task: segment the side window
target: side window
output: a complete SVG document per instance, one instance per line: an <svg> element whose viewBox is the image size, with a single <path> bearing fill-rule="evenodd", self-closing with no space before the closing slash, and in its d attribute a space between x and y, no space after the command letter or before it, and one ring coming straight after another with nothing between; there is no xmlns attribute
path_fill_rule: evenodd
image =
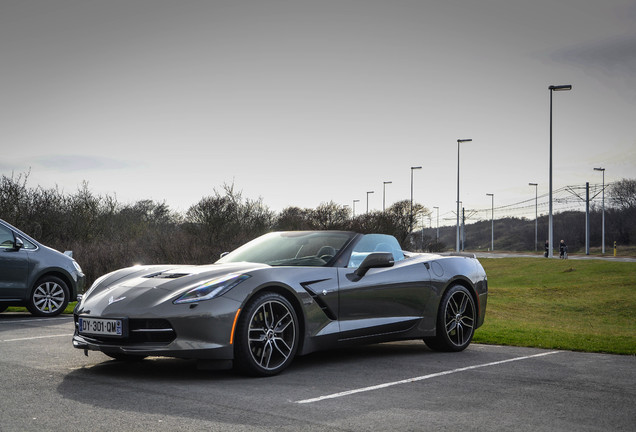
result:
<svg viewBox="0 0 636 432"><path fill-rule="evenodd" d="M31 250L32 249L36 249L36 245L22 237L20 237L23 242L23 249Z"/></svg>
<svg viewBox="0 0 636 432"><path fill-rule="evenodd" d="M360 265L366 256L374 252L391 252L395 261L399 261L404 259L404 255L398 242L393 236L382 234L367 234L356 244L353 250L347 267L356 268Z"/></svg>
<svg viewBox="0 0 636 432"><path fill-rule="evenodd" d="M14 244L14 237L12 231L1 225L0 226L0 248L13 248Z"/></svg>

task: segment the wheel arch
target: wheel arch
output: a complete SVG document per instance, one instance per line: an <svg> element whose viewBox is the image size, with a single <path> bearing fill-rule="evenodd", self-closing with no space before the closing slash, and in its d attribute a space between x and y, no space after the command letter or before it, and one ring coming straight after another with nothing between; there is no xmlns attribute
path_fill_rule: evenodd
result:
<svg viewBox="0 0 636 432"><path fill-rule="evenodd" d="M474 284L470 280L466 278L461 276L456 277L451 279L446 285L440 294L440 304L441 300L450 288L455 285L460 285L468 290L476 306L477 310L476 311L478 317L481 310L480 302Z"/></svg>
<svg viewBox="0 0 636 432"><path fill-rule="evenodd" d="M252 299L266 292L272 292L280 295L290 302L296 314L299 328L298 348L297 353L301 352L304 345L305 321L303 310L299 299L292 289L279 284L267 284L254 291L245 301L243 305L243 308L252 301Z"/></svg>
<svg viewBox="0 0 636 432"><path fill-rule="evenodd" d="M475 307L475 319L479 312L479 302L474 285L470 280L465 277L458 275L449 280L440 291L439 302L437 306L437 310L434 335L430 336L424 337L424 341L428 347L436 351L453 352L460 351L466 348L470 343L472 339L461 345L457 345L443 329L445 321L444 316L444 300L447 294L455 287L461 287L468 291ZM473 327L473 336L475 328L477 327Z"/></svg>
<svg viewBox="0 0 636 432"><path fill-rule="evenodd" d="M69 302L76 300L77 294L76 289L71 277L66 273L60 270L52 269L47 269L49 270L41 273L42 274L37 274L33 279L30 285L30 289L28 291L28 300L37 286L37 283L44 278L50 276L58 278L62 280L66 285L69 291Z"/></svg>

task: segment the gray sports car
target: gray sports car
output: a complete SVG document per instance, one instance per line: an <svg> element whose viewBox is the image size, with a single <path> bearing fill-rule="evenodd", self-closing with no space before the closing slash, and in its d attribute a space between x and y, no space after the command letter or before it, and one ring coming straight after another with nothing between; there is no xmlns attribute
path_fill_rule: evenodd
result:
<svg viewBox="0 0 636 432"><path fill-rule="evenodd" d="M78 303L74 312L75 325L74 346L85 351L97 350L119 360L138 360L148 356L165 356L191 359L232 361L235 368L247 374L265 376L277 374L286 368L295 356L349 344L421 339L433 350L460 351L469 346L475 330L484 322L487 298L487 277L475 256L449 256L403 252L395 238L389 235L331 231L300 231L267 233L224 256L214 264L198 266L174 265L135 266L110 273L98 278Z"/></svg>

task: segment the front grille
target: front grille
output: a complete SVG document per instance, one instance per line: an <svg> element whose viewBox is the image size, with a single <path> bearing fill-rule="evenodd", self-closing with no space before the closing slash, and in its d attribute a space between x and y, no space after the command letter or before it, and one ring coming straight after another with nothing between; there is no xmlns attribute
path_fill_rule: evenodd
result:
<svg viewBox="0 0 636 432"><path fill-rule="evenodd" d="M118 345L137 345L146 343L156 345L166 345L172 342L176 337L176 333L168 320L162 319L128 319L128 337L124 338L115 338L103 336L83 336L85 339L100 343Z"/></svg>
<svg viewBox="0 0 636 432"><path fill-rule="evenodd" d="M132 343L139 343L150 342L155 343L162 342L167 344L173 341L176 337L176 333L168 321L163 319L129 319L129 334L128 341Z"/></svg>

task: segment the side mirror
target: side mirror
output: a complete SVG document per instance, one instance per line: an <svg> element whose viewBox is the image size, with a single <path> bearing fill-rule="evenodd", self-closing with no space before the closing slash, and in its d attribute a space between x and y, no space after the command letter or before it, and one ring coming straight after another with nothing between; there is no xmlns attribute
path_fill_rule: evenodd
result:
<svg viewBox="0 0 636 432"><path fill-rule="evenodd" d="M14 244L14 250L19 250L24 247L24 243L23 242L19 237L15 237Z"/></svg>
<svg viewBox="0 0 636 432"><path fill-rule="evenodd" d="M394 258L392 253L388 252L377 252L367 255L358 268L354 273L358 279L362 278L371 268L377 268L392 267L394 264Z"/></svg>

